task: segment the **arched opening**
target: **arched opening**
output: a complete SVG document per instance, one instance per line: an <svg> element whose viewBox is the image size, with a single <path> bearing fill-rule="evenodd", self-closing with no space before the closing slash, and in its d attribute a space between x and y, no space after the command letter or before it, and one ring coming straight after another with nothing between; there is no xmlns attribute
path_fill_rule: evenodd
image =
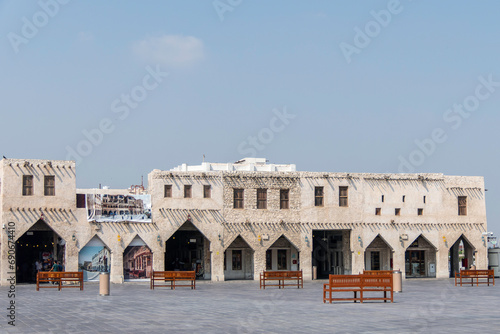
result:
<svg viewBox="0 0 500 334"><path fill-rule="evenodd" d="M475 249L462 234L449 250L449 254L448 258L450 277L455 277L455 273L458 272L462 269L468 269L475 264L474 253Z"/></svg>
<svg viewBox="0 0 500 334"><path fill-rule="evenodd" d="M368 246L365 251L365 270L393 270L393 250L391 246L378 234L377 236Z"/></svg>
<svg viewBox="0 0 500 334"><path fill-rule="evenodd" d="M351 263L350 240L350 231L344 230L313 230L313 251L312 255L313 275L313 279L321 279L328 278L330 274L350 274Z"/></svg>
<svg viewBox="0 0 500 334"><path fill-rule="evenodd" d="M125 249L123 253L123 274L125 280L137 280L148 279L151 277L152 265L152 251L140 237L137 234L131 242Z"/></svg>
<svg viewBox="0 0 500 334"><path fill-rule="evenodd" d="M225 280L252 280L254 277L254 251L244 239L239 234L234 241L228 246L224 253L224 270Z"/></svg>
<svg viewBox="0 0 500 334"><path fill-rule="evenodd" d="M59 261L63 268L65 267L65 241L46 224L41 218L26 232L17 240L16 247L16 277L17 283L32 283L36 282L36 271L48 271L52 268L54 261ZM39 269L37 270L37 265Z"/></svg>
<svg viewBox="0 0 500 334"><path fill-rule="evenodd" d="M199 279L210 279L210 241L188 220L166 241L165 264L165 270L184 271L196 271L196 277Z"/></svg>
<svg viewBox="0 0 500 334"><path fill-rule="evenodd" d="M436 248L426 239L421 234L407 249L405 253L405 266L406 278L436 277Z"/></svg>
<svg viewBox="0 0 500 334"><path fill-rule="evenodd" d="M283 235L282 235L267 249L266 254L266 270L272 270L276 271L283 270L290 270L295 271L299 270L300 265L299 260L299 252L297 248Z"/></svg>
<svg viewBox="0 0 500 334"><path fill-rule="evenodd" d="M99 237L96 235L79 251L78 264L79 271L83 271L84 275L84 281L98 281L100 272L109 272L111 265L111 254L110 250Z"/></svg>

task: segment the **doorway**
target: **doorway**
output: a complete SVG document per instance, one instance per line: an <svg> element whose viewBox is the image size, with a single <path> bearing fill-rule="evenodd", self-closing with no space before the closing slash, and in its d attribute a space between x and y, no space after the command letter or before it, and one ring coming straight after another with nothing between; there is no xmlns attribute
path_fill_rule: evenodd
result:
<svg viewBox="0 0 500 334"><path fill-rule="evenodd" d="M17 283L36 283L36 269L35 264L38 260L42 267L41 271L47 271L51 269L54 262L59 260L64 269L65 251L65 241L54 232L43 220L39 220L25 233L16 241L16 277Z"/></svg>
<svg viewBox="0 0 500 334"><path fill-rule="evenodd" d="M413 277L426 276L425 267L425 251L421 250L410 250L405 253L406 273L406 277Z"/></svg>
<svg viewBox="0 0 500 334"><path fill-rule="evenodd" d="M205 237L191 222L187 221L166 241L165 266L165 270L170 271L196 271L197 278L202 279L206 277L205 272L211 272L206 268L210 262L207 258L211 257L208 252L209 242Z"/></svg>
<svg viewBox="0 0 500 334"><path fill-rule="evenodd" d="M322 230L313 230L313 254L312 258L313 268L316 267L317 275L318 279L328 278L329 274L344 274L343 234L342 231Z"/></svg>

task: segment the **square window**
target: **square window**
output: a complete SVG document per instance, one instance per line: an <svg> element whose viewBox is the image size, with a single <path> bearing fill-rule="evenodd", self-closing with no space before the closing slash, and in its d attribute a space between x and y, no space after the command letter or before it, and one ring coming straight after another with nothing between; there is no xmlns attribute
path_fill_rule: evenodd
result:
<svg viewBox="0 0 500 334"><path fill-rule="evenodd" d="M55 176L50 175L46 175L45 177L44 175L44 195L47 196L55 196Z"/></svg>
<svg viewBox="0 0 500 334"><path fill-rule="evenodd" d="M418 216L422 216L423 214L423 208L419 208L418 211Z"/></svg>
<svg viewBox="0 0 500 334"><path fill-rule="evenodd" d="M401 210L400 208L396 208L395 210L395 214L396 216L400 216Z"/></svg>
<svg viewBox="0 0 500 334"><path fill-rule="evenodd" d="M339 187L339 206L342 207L348 207L348 187L342 186L344 187Z"/></svg>
<svg viewBox="0 0 500 334"><path fill-rule="evenodd" d="M31 175L23 175L23 184L22 192L23 196L29 196L33 195L33 176Z"/></svg>
<svg viewBox="0 0 500 334"><path fill-rule="evenodd" d="M315 206L319 206L319 207L323 206L324 192L323 193L324 189L323 187L315 187Z"/></svg>
<svg viewBox="0 0 500 334"><path fill-rule="evenodd" d="M172 185L165 185L164 188L164 197L169 198L173 197L172 196Z"/></svg>
<svg viewBox="0 0 500 334"><path fill-rule="evenodd" d="M209 185L204 185L203 190L204 188L204 198L211 198L211 186Z"/></svg>
<svg viewBox="0 0 500 334"><path fill-rule="evenodd" d="M281 189L280 192L280 209L289 209L289 189Z"/></svg>
<svg viewBox="0 0 500 334"><path fill-rule="evenodd" d="M381 214L381 208L376 208L375 211L375 215L376 215L380 216Z"/></svg>
<svg viewBox="0 0 500 334"><path fill-rule="evenodd" d="M191 198L192 196L192 186L190 185L184 185L184 198Z"/></svg>
<svg viewBox="0 0 500 334"><path fill-rule="evenodd" d="M464 216L468 215L467 214L467 196L459 196L458 199L458 214Z"/></svg>
<svg viewBox="0 0 500 334"><path fill-rule="evenodd" d="M267 209L267 189L257 189L257 209Z"/></svg>
<svg viewBox="0 0 500 334"><path fill-rule="evenodd" d="M233 208L236 209L243 209L244 207L244 190L242 189L234 189L233 200Z"/></svg>

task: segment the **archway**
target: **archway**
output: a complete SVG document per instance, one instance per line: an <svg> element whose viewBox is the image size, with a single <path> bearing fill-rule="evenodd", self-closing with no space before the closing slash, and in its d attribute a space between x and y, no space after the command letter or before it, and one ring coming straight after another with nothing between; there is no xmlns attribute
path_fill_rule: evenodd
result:
<svg viewBox="0 0 500 334"><path fill-rule="evenodd" d="M282 235L267 249L266 254L266 270L290 270L295 271L299 270L299 252L297 248L283 235Z"/></svg>
<svg viewBox="0 0 500 334"><path fill-rule="evenodd" d="M252 280L254 276L254 251L244 239L239 234L227 248L224 253L224 270L225 280Z"/></svg>
<svg viewBox="0 0 500 334"><path fill-rule="evenodd" d="M210 241L197 229L195 225L188 220L166 241L165 264L165 270L196 271L196 277L199 279L210 279Z"/></svg>
<svg viewBox="0 0 500 334"><path fill-rule="evenodd" d="M455 273L458 272L462 269L469 269L471 265L475 265L475 261L474 254L475 249L463 234L462 234L452 246L449 250L448 262L449 264L450 277L455 277Z"/></svg>
<svg viewBox="0 0 500 334"><path fill-rule="evenodd" d="M346 274L349 270L351 258L350 257L349 231L343 230L313 230L313 252L312 256L313 274L313 279L320 279L327 278L331 274Z"/></svg>
<svg viewBox="0 0 500 334"><path fill-rule="evenodd" d="M427 239L420 235L417 239L412 242L405 252L405 268L406 278L436 277L436 249Z"/></svg>
<svg viewBox="0 0 500 334"><path fill-rule="evenodd" d="M369 244L365 251L365 270L393 270L393 260L392 256L393 250L391 246L378 234L373 241Z"/></svg>
<svg viewBox="0 0 500 334"><path fill-rule="evenodd" d="M51 269L54 261L59 261L64 269L65 265L65 240L52 230L41 218L26 232L16 241L16 277L17 283L32 283L36 282L36 262L39 262L41 266L41 271L47 271Z"/></svg>
<svg viewBox="0 0 500 334"><path fill-rule="evenodd" d="M84 275L84 281L95 281L99 280L99 274L102 272L109 272L111 265L111 254L110 250L99 237L96 235L79 251L78 264L79 271L83 271Z"/></svg>
<svg viewBox="0 0 500 334"><path fill-rule="evenodd" d="M123 253L123 272L125 280L148 279L151 277L152 265L152 251L140 237L137 234L135 237L125 249Z"/></svg>

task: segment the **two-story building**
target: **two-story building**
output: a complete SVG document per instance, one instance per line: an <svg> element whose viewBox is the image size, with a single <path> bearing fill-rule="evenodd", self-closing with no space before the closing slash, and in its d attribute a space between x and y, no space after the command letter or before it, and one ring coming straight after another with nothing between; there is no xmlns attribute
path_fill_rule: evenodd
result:
<svg viewBox="0 0 500 334"><path fill-rule="evenodd" d="M263 270L303 270L305 279L324 278L329 274L358 273L364 269L379 270L401 269L404 277L450 277L462 267L487 268L487 249L483 234L487 230L484 181L482 177L447 176L440 174L365 174L297 171L294 165L267 164L265 159L249 158L233 163L203 163L198 166L183 165L169 170L154 170L149 174L147 194L133 194L138 189L77 189L74 161L59 161L3 159L0 164L0 216L4 232L0 237L1 283L5 285L13 270L9 262L9 249L15 248L17 282L31 282L34 278L34 261L60 260L67 271L87 270L87 280L97 277L89 265L97 254L105 254L103 266L110 269L112 282L147 278L151 270L196 270L198 277L218 281L237 279L257 279ZM116 202L128 205L126 209L102 209Z"/></svg>

